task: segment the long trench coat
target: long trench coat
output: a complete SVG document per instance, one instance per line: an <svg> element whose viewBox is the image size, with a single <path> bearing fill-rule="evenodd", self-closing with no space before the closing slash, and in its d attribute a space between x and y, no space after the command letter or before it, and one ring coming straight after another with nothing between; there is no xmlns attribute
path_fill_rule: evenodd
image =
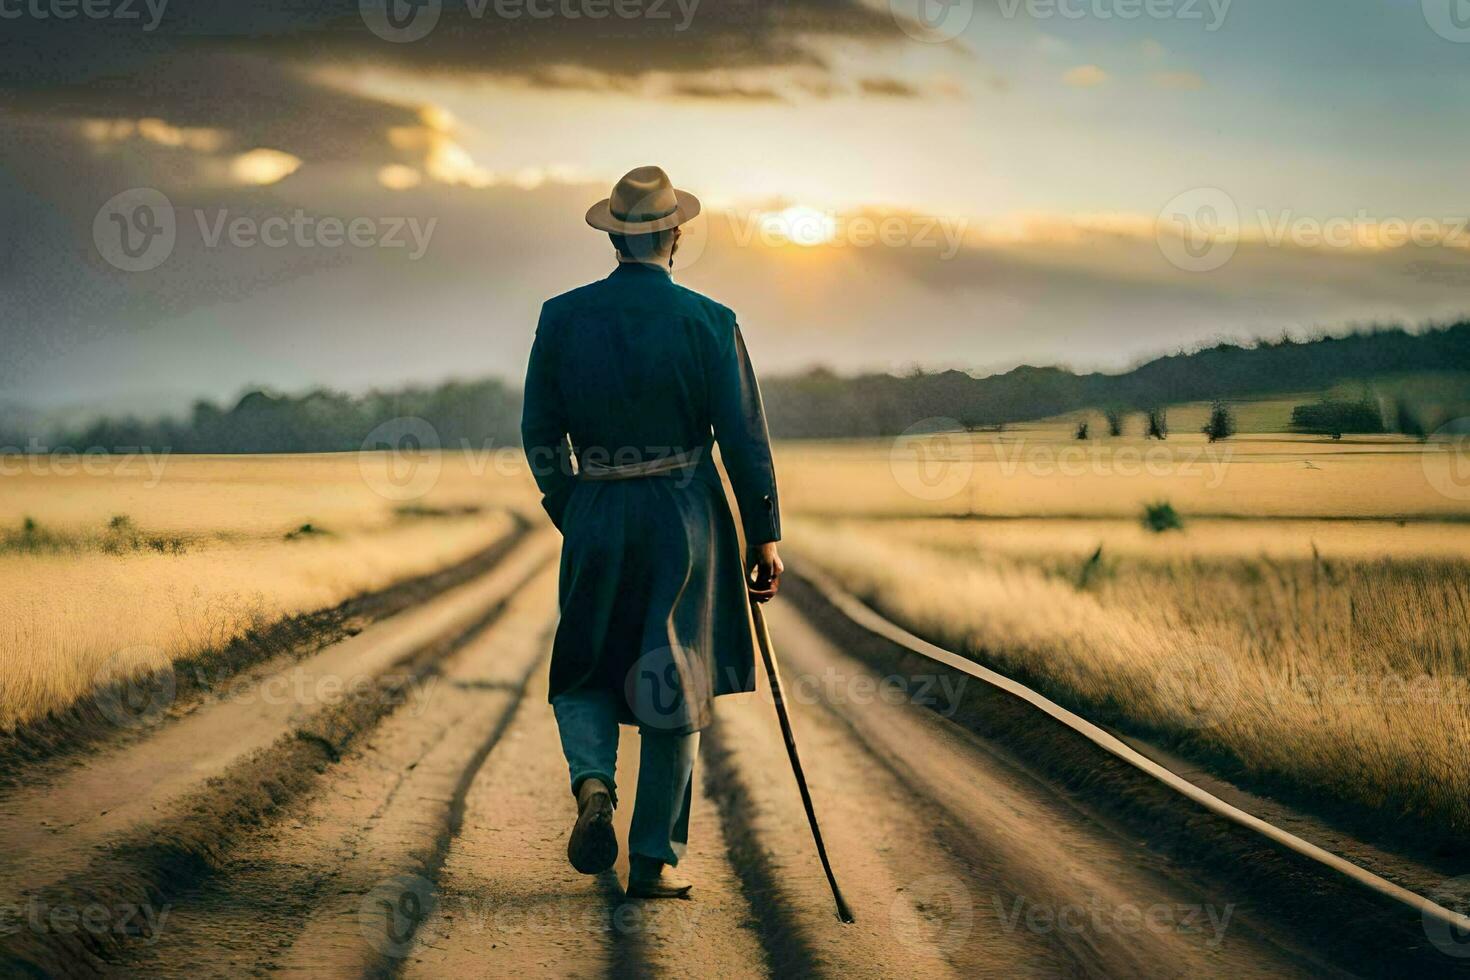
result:
<svg viewBox="0 0 1470 980"><path fill-rule="evenodd" d="M712 697L754 690L753 640L741 551L712 452L716 442L738 504L747 545L780 539L779 507L768 432L756 379L733 311L672 281L668 273L654 266L623 262L610 276L544 303L525 383L522 433L525 450L549 517L564 536L560 573L560 616L551 661L550 698L578 688L608 689L619 694L624 722L675 734L700 730L712 722ZM662 475L612 480L589 480L588 466L624 466L684 453L694 464Z"/></svg>

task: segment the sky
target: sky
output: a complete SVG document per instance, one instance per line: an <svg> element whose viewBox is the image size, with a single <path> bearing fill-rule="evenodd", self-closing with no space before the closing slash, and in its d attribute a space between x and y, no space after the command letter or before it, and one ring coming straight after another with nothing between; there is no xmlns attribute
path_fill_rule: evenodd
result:
<svg viewBox="0 0 1470 980"><path fill-rule="evenodd" d="M675 278L735 308L761 373L961 368L983 374L1025 363L1105 370L1217 340L1451 320L1470 309L1470 235L1464 161L1470 158L1470 13L1464 0L714 0L150 0L0 0L0 404L157 412L263 385L293 391L321 385L351 390L488 375L519 379L542 300L608 273L612 248L581 216L626 169L656 163L706 205L680 247Z"/></svg>

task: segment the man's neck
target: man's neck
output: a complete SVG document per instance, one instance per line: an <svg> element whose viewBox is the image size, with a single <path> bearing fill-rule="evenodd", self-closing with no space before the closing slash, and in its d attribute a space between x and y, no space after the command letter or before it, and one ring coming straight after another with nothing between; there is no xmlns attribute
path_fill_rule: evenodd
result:
<svg viewBox="0 0 1470 980"><path fill-rule="evenodd" d="M651 257L647 260L618 254L617 258L620 265L643 266L670 274L670 257L666 255Z"/></svg>

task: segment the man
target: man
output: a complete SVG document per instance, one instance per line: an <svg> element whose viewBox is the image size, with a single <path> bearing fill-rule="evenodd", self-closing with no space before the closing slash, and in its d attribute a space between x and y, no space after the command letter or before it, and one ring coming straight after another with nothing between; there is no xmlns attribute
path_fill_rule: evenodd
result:
<svg viewBox="0 0 1470 980"><path fill-rule="evenodd" d="M619 797L614 771L620 723L640 726L640 770L629 838L629 897L685 897L692 886L673 872L687 844L693 765L700 730L712 723L712 697L754 690L753 638L747 598L767 601L780 587L779 509L767 429L757 383L733 312L673 282L670 273L682 225L699 214L700 203L655 166L630 170L586 216L587 224L610 235L619 264L609 277L554 298L543 307L528 367L522 425L524 446L547 512L564 537L560 579L561 616L553 649L549 690L579 812L568 846L569 861L585 875L610 869L618 853L611 815ZM743 561L712 453L716 441L736 497L749 553Z"/></svg>

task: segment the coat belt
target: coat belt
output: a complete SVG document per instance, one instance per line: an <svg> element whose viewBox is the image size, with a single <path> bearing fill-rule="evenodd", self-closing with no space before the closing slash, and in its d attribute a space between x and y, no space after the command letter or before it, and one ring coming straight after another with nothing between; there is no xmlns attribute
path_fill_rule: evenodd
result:
<svg viewBox="0 0 1470 980"><path fill-rule="evenodd" d="M582 479L599 481L622 480L682 473L696 467L700 458L700 450L696 449L652 459L619 465L608 465L592 461L581 461L578 476Z"/></svg>

